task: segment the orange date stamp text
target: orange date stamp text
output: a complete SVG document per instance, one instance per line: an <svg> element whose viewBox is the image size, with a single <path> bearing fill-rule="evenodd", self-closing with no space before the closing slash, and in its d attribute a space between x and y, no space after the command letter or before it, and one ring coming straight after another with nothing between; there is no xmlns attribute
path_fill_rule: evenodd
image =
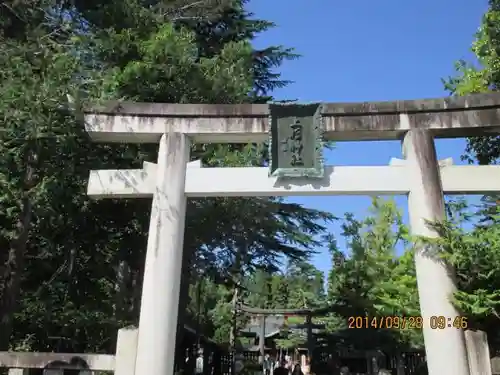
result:
<svg viewBox="0 0 500 375"><path fill-rule="evenodd" d="M359 316L350 316L347 320L349 330L350 329L421 329L425 326L427 326L431 329L468 329L468 322L467 317L459 316L448 317L444 316L431 316L428 320L424 320L421 316L385 316L381 317Z"/></svg>
<svg viewBox="0 0 500 375"><path fill-rule="evenodd" d="M423 326L423 321L422 317L418 316L410 316L406 317L400 316L385 316L381 317L359 316L350 316L348 319L348 329L353 329L421 329Z"/></svg>

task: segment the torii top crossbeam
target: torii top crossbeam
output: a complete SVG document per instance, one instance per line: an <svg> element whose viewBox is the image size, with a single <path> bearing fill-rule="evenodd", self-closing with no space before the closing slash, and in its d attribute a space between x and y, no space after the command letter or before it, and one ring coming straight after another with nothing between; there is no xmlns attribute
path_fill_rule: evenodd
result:
<svg viewBox="0 0 500 375"><path fill-rule="evenodd" d="M180 104L110 102L85 110L86 130L95 142L158 143L162 134L172 131L188 134L193 142L204 143L241 143L262 142L268 140L269 128L269 104ZM450 138L482 135L500 132L500 93L491 93L433 99L380 102L340 103L328 103L323 105L321 114L324 118L324 139L329 140L348 141L401 139L405 132L411 129L422 128L429 129L435 138ZM408 121L401 121L400 114L408 115Z"/></svg>

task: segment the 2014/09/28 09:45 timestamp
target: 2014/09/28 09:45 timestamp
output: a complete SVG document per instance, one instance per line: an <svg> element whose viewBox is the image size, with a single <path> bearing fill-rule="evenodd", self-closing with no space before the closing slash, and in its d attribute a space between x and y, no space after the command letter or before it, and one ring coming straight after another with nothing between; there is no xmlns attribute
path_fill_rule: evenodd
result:
<svg viewBox="0 0 500 375"><path fill-rule="evenodd" d="M422 329L424 325L424 319L420 316L390 316L380 317L358 316L350 316L348 319L348 329L368 329L372 328L377 329L389 329L393 328L398 329ZM466 317L460 316L449 317L441 316L431 316L428 322L428 326L432 329L445 329L449 328L460 329L468 329L468 322Z"/></svg>

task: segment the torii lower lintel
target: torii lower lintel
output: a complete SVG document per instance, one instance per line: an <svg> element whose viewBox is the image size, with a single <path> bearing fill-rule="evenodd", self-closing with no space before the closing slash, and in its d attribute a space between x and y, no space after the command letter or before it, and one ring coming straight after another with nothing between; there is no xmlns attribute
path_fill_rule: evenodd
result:
<svg viewBox="0 0 500 375"><path fill-rule="evenodd" d="M268 176L268 169L264 167L232 168L203 168L187 167L185 191L187 197L231 197L270 196L317 196L350 195L404 195L409 193L411 186L408 171L403 162L396 162L397 165L385 166L325 166L325 178L317 180L297 179L288 181ZM148 162L148 166L142 169L122 170L96 170L91 172L88 185L88 195L94 198L143 198L152 197L155 187L156 164ZM444 194L460 195L487 194L497 191L500 172L500 166L457 166L445 165L440 168Z"/></svg>

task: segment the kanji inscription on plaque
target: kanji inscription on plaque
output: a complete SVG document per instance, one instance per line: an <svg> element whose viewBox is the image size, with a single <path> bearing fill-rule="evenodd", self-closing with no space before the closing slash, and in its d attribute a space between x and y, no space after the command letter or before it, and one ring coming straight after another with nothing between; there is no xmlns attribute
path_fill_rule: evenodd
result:
<svg viewBox="0 0 500 375"><path fill-rule="evenodd" d="M322 104L270 104L270 176L289 178L323 178L323 171L322 148L323 118L321 114Z"/></svg>

